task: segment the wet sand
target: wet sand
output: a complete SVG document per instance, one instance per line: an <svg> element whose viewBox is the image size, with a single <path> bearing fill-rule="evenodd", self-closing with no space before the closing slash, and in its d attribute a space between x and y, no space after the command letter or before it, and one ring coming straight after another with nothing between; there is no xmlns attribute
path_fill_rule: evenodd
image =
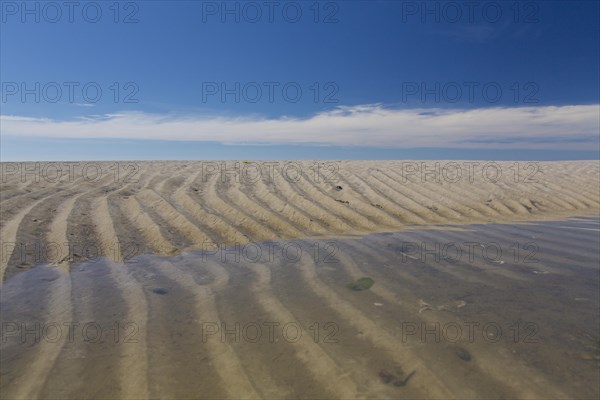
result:
<svg viewBox="0 0 600 400"><path fill-rule="evenodd" d="M460 227L427 229L417 226L400 231L352 237L265 242L251 245L189 252L173 256L138 256L121 265L104 258L73 265L69 274L54 265L28 269L6 281L2 288L2 377L0 389L4 398L289 398L598 398L600 349L599 314L600 218L592 217L549 222L467 225ZM346 285L362 277L370 277L375 283L366 290L352 290ZM68 281L71 296L56 295Z"/></svg>
<svg viewBox="0 0 600 400"><path fill-rule="evenodd" d="M470 172L462 162L404 162L397 161L281 162L268 173L252 176L252 168L268 166L249 162L223 164L219 162L127 162L77 163L66 177L51 180L48 165L2 163L0 206L1 348L0 393L5 399L168 398L598 398L599 334L598 327L600 166L599 162L496 163L491 168L482 162ZM460 180L449 171L458 165L463 167ZM488 175L500 168L501 176Z"/></svg>

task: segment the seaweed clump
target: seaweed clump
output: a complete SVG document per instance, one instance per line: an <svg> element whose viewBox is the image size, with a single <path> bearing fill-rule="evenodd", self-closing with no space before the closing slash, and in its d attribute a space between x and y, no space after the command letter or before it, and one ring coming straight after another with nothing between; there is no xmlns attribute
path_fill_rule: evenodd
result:
<svg viewBox="0 0 600 400"><path fill-rule="evenodd" d="M373 283L374 285L374 280L368 277L362 277L353 282L349 283L345 286L352 290L357 291L367 290L372 287Z"/></svg>

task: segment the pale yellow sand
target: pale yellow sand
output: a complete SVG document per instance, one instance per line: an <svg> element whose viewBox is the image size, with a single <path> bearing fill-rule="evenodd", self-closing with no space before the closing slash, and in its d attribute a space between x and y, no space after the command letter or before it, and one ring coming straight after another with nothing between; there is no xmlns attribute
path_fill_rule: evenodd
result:
<svg viewBox="0 0 600 400"><path fill-rule="evenodd" d="M317 235L378 232L400 230L411 224L453 224L551 219L572 215L598 214L600 202L600 164L596 161L558 162L506 162L420 161L241 162L216 162L72 162L72 167L59 163L3 164L0 222L2 249L0 279L39 262L58 262L50 255L37 260L19 255L13 243L24 243L30 254L35 246L46 250L50 243L73 262L86 259L86 243L93 243L102 255L116 261L143 253L170 255L189 250L257 241L291 239ZM62 179L55 179L57 167L62 168ZM75 255L69 258L69 245Z"/></svg>

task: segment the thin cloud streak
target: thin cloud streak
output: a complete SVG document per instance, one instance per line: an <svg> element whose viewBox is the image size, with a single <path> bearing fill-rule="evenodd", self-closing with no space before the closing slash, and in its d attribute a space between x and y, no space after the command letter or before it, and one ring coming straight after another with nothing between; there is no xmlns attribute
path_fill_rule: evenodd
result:
<svg viewBox="0 0 600 400"><path fill-rule="evenodd" d="M284 117L273 119L253 117L193 116L174 116L134 112L87 116L65 121L42 118L5 115L0 117L3 135L26 137L94 139L143 139L182 141L212 141L227 144L304 144L396 148L435 147L462 148L590 150L590 146L598 146L600 131L600 105L585 105L463 109L417 109L401 110L387 108L381 105L363 105L350 107L344 106L303 119Z"/></svg>

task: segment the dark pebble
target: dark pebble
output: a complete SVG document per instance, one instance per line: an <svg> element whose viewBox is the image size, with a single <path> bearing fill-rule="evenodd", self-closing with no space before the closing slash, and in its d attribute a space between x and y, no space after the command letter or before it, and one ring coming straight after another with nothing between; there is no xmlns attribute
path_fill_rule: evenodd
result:
<svg viewBox="0 0 600 400"><path fill-rule="evenodd" d="M396 379L396 376L389 372L385 370L381 370L379 373L379 377L380 377L383 383L387 384L391 382Z"/></svg>
<svg viewBox="0 0 600 400"><path fill-rule="evenodd" d="M153 292L160 295L164 295L168 294L168 291L166 289L162 288L155 288L151 290L153 291Z"/></svg>
<svg viewBox="0 0 600 400"><path fill-rule="evenodd" d="M471 356L469 352L465 349L461 347L456 347L455 350L455 354L462 360L467 362L471 360Z"/></svg>

